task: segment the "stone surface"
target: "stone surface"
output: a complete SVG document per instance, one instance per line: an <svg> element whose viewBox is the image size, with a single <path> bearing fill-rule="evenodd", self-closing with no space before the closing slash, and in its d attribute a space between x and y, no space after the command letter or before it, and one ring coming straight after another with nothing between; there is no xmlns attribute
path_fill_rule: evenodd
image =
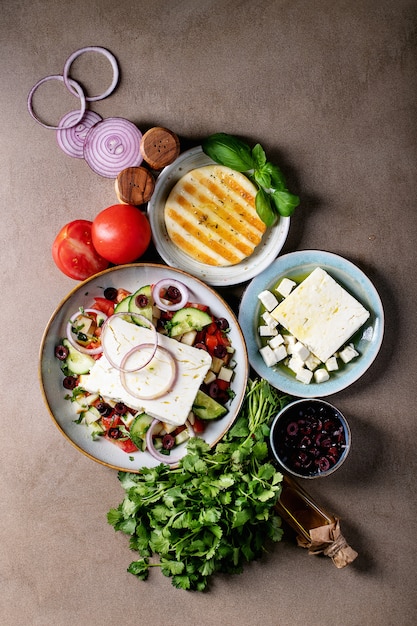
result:
<svg viewBox="0 0 417 626"><path fill-rule="evenodd" d="M307 1L233 0L96 0L59 3L53 0L2 3L0 72L1 212L0 236L3 348L0 361L2 409L0 563L0 622L8 626L144 624L182 626L276 625L407 626L415 623L416 580L414 550L416 530L415 386L416 224L416 3L412 0ZM260 142L285 173L291 188L302 197L283 252L315 248L342 254L366 272L380 292L386 312L386 336L378 359L359 382L331 399L350 420L353 443L349 460L332 477L306 485L314 496L342 519L343 534L360 555L354 564L339 572L328 559L309 556L289 536L238 577L217 576L209 594L188 593L174 589L157 569L144 584L125 571L132 558L127 538L115 533L105 520L108 509L118 505L123 495L115 473L77 452L53 425L43 402L38 379L38 351L45 325L56 306L76 284L55 269L50 252L54 237L64 224L77 218L90 219L115 201L114 181L97 176L82 160L69 158L57 146L54 133L33 122L26 109L26 98L32 86L45 75L62 73L65 61L74 50L91 45L105 46L117 57L121 70L120 84L112 96L90 107L104 117L125 116L144 130L159 125L179 135L182 149L198 144L203 136L220 131L236 134L251 143ZM36 107L51 124L77 105L60 84L47 83L37 92ZM71 73L98 94L110 81L107 60L85 55L74 61Z"/></svg>

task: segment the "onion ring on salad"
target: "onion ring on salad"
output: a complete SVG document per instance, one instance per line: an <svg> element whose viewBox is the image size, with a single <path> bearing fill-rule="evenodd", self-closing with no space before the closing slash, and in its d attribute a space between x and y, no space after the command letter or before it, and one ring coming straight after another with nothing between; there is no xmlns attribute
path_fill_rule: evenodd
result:
<svg viewBox="0 0 417 626"><path fill-rule="evenodd" d="M97 318L101 318L104 320L103 327L106 322L107 317L104 313L98 310L93 308L83 309L83 311L79 311L71 317L66 327L66 335L68 340L74 348L81 352L85 354L91 355L100 354L103 350L102 344L100 341L100 345L95 348L88 348L83 346L74 338L74 334L72 330L75 321L79 317L85 313L91 313L95 314Z"/></svg>
<svg viewBox="0 0 417 626"><path fill-rule="evenodd" d="M134 347L125 354L120 365L120 379L125 391L136 398L143 400L153 400L161 397L167 394L171 389L175 381L177 373L177 369L176 362L170 351L163 347L148 343L144 343ZM156 373L155 375L161 383L161 388L148 394L139 393L133 389L128 383L126 379L126 373L135 374L140 376L140 372L155 358L159 351L166 357L170 369L169 376L163 378ZM144 364L142 364L134 370L127 371L125 367L126 362L135 352L139 352L147 349L151 347L151 353L152 357L147 359Z"/></svg>
<svg viewBox="0 0 417 626"><path fill-rule="evenodd" d="M189 292L187 287L181 282L175 279L166 278L159 281L152 287L152 294L155 304L161 309L167 311L177 311L185 306L189 297ZM172 302L164 297L160 292L166 293L170 286L179 291L180 299L178 302Z"/></svg>
<svg viewBox="0 0 417 626"><path fill-rule="evenodd" d="M121 372L128 373L133 373L146 366L154 357L158 346L158 334L155 326L149 319L139 313L131 312L116 312L109 316L105 321L102 327L101 338L101 342L104 356L105 356L111 365L113 367ZM106 345L106 341L105 339L109 323L116 317L122 317L123 320L126 316L130 317L134 317L140 320L144 324L140 324L152 332L152 343L143 345L152 345L153 348L148 356L148 360L138 368L139 367L131 368L133 369L125 368L122 364L126 358L125 354L120 363L121 364L116 363L110 355Z"/></svg>
<svg viewBox="0 0 417 626"><path fill-rule="evenodd" d="M153 456L157 460L165 464L173 464L178 462L179 459L173 458L169 455L164 455L160 453L155 449L152 438L152 434L154 429L156 425L160 423L160 420L154 419L148 429L146 433L146 444L147 450L151 456ZM195 437L195 433L189 421L187 419L186 424L190 437Z"/></svg>

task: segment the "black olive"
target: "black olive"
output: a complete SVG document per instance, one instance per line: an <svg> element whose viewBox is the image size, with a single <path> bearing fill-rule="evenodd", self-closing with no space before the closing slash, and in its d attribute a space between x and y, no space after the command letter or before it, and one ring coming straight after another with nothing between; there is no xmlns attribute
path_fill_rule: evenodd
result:
<svg viewBox="0 0 417 626"><path fill-rule="evenodd" d="M162 440L162 445L164 449L169 450L173 448L175 444L175 438L170 434L165 434Z"/></svg>
<svg viewBox="0 0 417 626"><path fill-rule="evenodd" d="M216 381L215 381L211 383L209 389L209 393L210 397L214 398L214 399L218 397L220 390L220 389Z"/></svg>
<svg viewBox="0 0 417 626"><path fill-rule="evenodd" d="M55 355L59 360L63 361L68 357L69 351L64 345L61 344L55 347Z"/></svg>
<svg viewBox="0 0 417 626"><path fill-rule="evenodd" d="M225 357L227 353L227 350L225 346L221 344L219 344L215 346L213 350L213 355L221 359Z"/></svg>
<svg viewBox="0 0 417 626"><path fill-rule="evenodd" d="M169 301L173 303L178 303L181 299L181 294L178 288L174 286L170 285L167 289L164 295L164 298Z"/></svg>
<svg viewBox="0 0 417 626"><path fill-rule="evenodd" d="M135 303L138 308L144 308L148 306L149 302L149 298L144 294L138 294L135 299Z"/></svg>
<svg viewBox="0 0 417 626"><path fill-rule="evenodd" d="M73 376L66 376L63 380L63 387L69 390L73 390L77 385L77 381L78 381L77 377Z"/></svg>
<svg viewBox="0 0 417 626"><path fill-rule="evenodd" d="M108 417L112 412L112 407L108 404L104 402L100 402L96 404L96 408L103 417Z"/></svg>
<svg viewBox="0 0 417 626"><path fill-rule="evenodd" d="M126 413L127 412L127 408L125 404L121 402L119 402L115 404L114 409L115 413L119 415L122 415Z"/></svg>
<svg viewBox="0 0 417 626"><path fill-rule="evenodd" d="M218 318L217 320L216 318L216 323L219 329L224 331L228 329L229 327L229 323L227 319L225 318Z"/></svg>
<svg viewBox="0 0 417 626"><path fill-rule="evenodd" d="M193 345L195 346L193 347L207 351L207 349L206 345L202 342L199 342Z"/></svg>
<svg viewBox="0 0 417 626"><path fill-rule="evenodd" d="M105 298L111 301L115 301L118 293L116 288L112 287L111 287L104 289L104 294L103 294Z"/></svg>
<svg viewBox="0 0 417 626"><path fill-rule="evenodd" d="M115 428L110 428L107 433L108 437L112 439L116 439L120 438L121 434L120 430L118 428L114 427Z"/></svg>

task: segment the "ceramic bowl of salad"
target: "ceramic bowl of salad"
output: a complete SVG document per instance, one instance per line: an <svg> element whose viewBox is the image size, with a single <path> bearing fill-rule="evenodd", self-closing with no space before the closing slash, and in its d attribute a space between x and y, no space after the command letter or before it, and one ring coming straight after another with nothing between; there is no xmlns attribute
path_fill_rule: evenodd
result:
<svg viewBox="0 0 417 626"><path fill-rule="evenodd" d="M270 434L270 444L273 456L283 471L297 478L305 478L310 479L328 476L337 470L345 461L349 453L351 445L351 434L349 425L346 419L339 409L324 399L299 399L285 406L277 415L272 422Z"/></svg>
<svg viewBox="0 0 417 626"><path fill-rule="evenodd" d="M374 286L366 275L350 261L336 254L317 250L299 251L281 256L251 282L243 295L239 312L239 322L246 338L250 364L256 372L278 389L295 397L302 398L324 397L338 392L353 384L368 370L377 356L381 346L384 332L384 313L381 300Z"/></svg>
<svg viewBox="0 0 417 626"><path fill-rule="evenodd" d="M237 416L244 397L248 375L248 360L246 346L240 327L231 308L212 288L186 272L161 265L137 263L108 269L79 284L62 300L53 313L44 332L40 348L39 375L42 394L53 421L65 438L89 458L113 469L135 472L164 463L174 467L185 454L188 439L196 435L213 447L227 431Z"/></svg>
<svg viewBox="0 0 417 626"><path fill-rule="evenodd" d="M251 254L239 262L228 265L220 266L198 261L176 245L169 235L165 218L165 208L168 197L176 184L186 175L194 170L214 165L214 161L204 153L201 145L182 153L172 164L163 169L157 179L154 192L147 208L155 246L163 260L170 266L177 267L188 272L212 286L226 286L239 284L250 280L263 271L280 252L286 240L290 225L290 217L280 217L274 226L266 229L259 243ZM203 201L199 198L197 204Z"/></svg>

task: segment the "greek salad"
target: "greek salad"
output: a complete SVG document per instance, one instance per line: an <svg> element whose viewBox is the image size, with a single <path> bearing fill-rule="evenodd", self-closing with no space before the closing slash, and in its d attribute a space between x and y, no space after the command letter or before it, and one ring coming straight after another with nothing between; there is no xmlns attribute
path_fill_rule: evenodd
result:
<svg viewBox="0 0 417 626"><path fill-rule="evenodd" d="M67 390L66 399L72 403L77 423L88 429L93 439L105 439L129 454L147 451L158 460L169 464L171 451L191 437L203 434L208 423L227 415L229 402L234 396L232 385L236 363L233 358L234 350L229 337L229 321L212 313L208 305L195 301L184 283L171 279L163 279L154 284L142 286L133 293L122 288L106 287L102 296L94 298L89 308L79 308L68 321L65 335L55 347L55 357L59 359L63 377L63 386Z"/></svg>

